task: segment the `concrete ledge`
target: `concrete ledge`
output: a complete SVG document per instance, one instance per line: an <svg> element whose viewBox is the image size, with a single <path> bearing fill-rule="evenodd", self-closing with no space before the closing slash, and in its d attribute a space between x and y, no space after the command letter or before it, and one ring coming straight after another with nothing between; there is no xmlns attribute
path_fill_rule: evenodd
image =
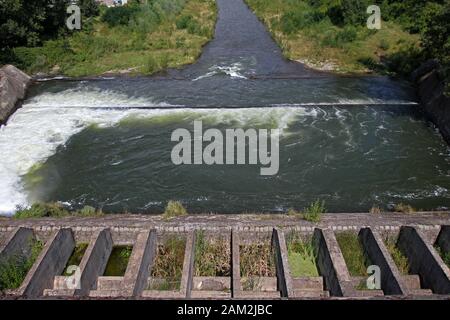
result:
<svg viewBox="0 0 450 320"><path fill-rule="evenodd" d="M106 267L113 245L110 229L102 229L104 230L97 231L90 243L80 263L81 276L80 283L80 289L76 290L76 295L83 296L88 295L90 290L95 288L97 282L97 278L102 275Z"/></svg>
<svg viewBox="0 0 450 320"><path fill-rule="evenodd" d="M448 268L444 263L438 253L434 249L432 245L426 242L425 238L420 231L413 227L406 226L401 228L398 240L398 246L408 259L410 267L412 273L419 274L422 282L422 287L429 288L435 293L442 294L450 294L450 272Z"/></svg>
<svg viewBox="0 0 450 320"><path fill-rule="evenodd" d="M381 275L381 287L385 294L396 295L406 294L407 290L402 282L401 275L398 269L388 251L379 233L369 228L365 228L360 230L359 236L365 251L372 262L374 264L380 267Z"/></svg>
<svg viewBox="0 0 450 320"><path fill-rule="evenodd" d="M152 230L150 231L144 231L138 234L136 242L133 248L123 280L123 288L125 296L139 296L147 286L150 268L154 261L157 249L156 230Z"/></svg>
<svg viewBox="0 0 450 320"><path fill-rule="evenodd" d="M289 297L293 296L293 282L289 265L288 257L288 253L284 233L280 229L276 228L273 231L273 236L272 241L276 259L276 270L278 281L278 286L281 292L281 297Z"/></svg>
<svg viewBox="0 0 450 320"><path fill-rule="evenodd" d="M238 297L240 292L242 291L241 279L240 270L240 240L239 233L232 229L231 238L231 248L232 260L231 264L232 272L232 281L231 283L232 297Z"/></svg>
<svg viewBox="0 0 450 320"><path fill-rule="evenodd" d="M181 294L185 296L186 298L190 298L193 285L194 260L195 258L195 247L196 233L193 231L188 234L186 244L184 259L182 276L181 281L180 290Z"/></svg>
<svg viewBox="0 0 450 320"><path fill-rule="evenodd" d="M71 229L61 229L55 233L53 237L47 242L30 271L28 273L24 281L18 291L19 294L30 298L37 298L43 294L44 289L52 288L54 277L61 274L75 246L75 242Z"/></svg>
<svg viewBox="0 0 450 320"><path fill-rule="evenodd" d="M315 229L313 237L314 246L317 251L317 264L320 274L324 277L327 290L329 290L330 294L334 296L344 296L348 295L348 291L349 289L345 282L350 282L351 278L346 266L345 261L334 234L331 230L327 229L325 230Z"/></svg>

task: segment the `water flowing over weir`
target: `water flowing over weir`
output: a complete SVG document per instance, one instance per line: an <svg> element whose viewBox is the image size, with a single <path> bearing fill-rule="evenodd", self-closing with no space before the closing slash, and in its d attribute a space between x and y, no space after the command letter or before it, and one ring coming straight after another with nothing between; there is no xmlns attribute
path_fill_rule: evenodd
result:
<svg viewBox="0 0 450 320"><path fill-rule="evenodd" d="M449 149L435 129L416 111L414 94L407 84L382 77L341 77L313 71L300 64L284 60L279 49L262 25L241 0L218 0L219 14L215 39L206 46L198 62L181 70L169 70L165 76L67 81L56 80L41 82L32 87L28 99L0 131L0 213L12 213L17 205L26 205L36 201L61 201L77 207L87 205L102 207L107 212L129 212L160 213L169 199L181 200L191 212L214 212L229 213L266 211L277 212L293 207L301 208L317 199L324 199L329 212L366 211L373 206L405 202L422 209L432 209L450 206ZM190 165L174 166L170 159L172 131L178 128L193 129L194 120L202 120L205 128L280 128L280 170L277 176L259 176L260 165Z"/></svg>

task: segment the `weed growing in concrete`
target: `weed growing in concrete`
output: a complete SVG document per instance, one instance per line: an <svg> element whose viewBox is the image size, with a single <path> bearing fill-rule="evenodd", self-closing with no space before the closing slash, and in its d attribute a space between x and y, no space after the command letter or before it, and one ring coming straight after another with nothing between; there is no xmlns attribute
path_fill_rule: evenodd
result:
<svg viewBox="0 0 450 320"><path fill-rule="evenodd" d="M186 243L185 239L179 236L172 236L167 238L164 244L158 245L157 253L151 275L152 278L163 279L164 281L155 285L151 282L149 289L152 290L178 290L180 287L184 258L184 254Z"/></svg>
<svg viewBox="0 0 450 320"><path fill-rule="evenodd" d="M415 213L417 210L410 205L405 204L401 203L394 205L393 211L399 213L404 213L408 214Z"/></svg>
<svg viewBox="0 0 450 320"><path fill-rule="evenodd" d="M382 211L379 207L375 206L373 206L369 211L370 214L378 215L382 213Z"/></svg>
<svg viewBox="0 0 450 320"><path fill-rule="evenodd" d="M409 269L410 269L408 260L407 258L400 250L396 245L396 241L395 238L391 237L387 237L385 240L386 247L388 250L395 263L399 270L401 274L405 275L409 274Z"/></svg>
<svg viewBox="0 0 450 320"><path fill-rule="evenodd" d="M175 217L187 215L187 212L181 202L177 201L169 201L165 210L162 216L166 219L170 219Z"/></svg>
<svg viewBox="0 0 450 320"><path fill-rule="evenodd" d="M304 209L303 212L299 211L298 211L293 208L288 209L287 214L287 215L292 216L297 216L307 221L316 223L321 221L321 220L323 213L326 213L325 203L326 202L317 200Z"/></svg>
<svg viewBox="0 0 450 320"><path fill-rule="evenodd" d="M217 239L209 239L205 236L204 231L199 231L197 235L195 247L195 276L210 276L227 277L231 275L230 260L230 247L226 240L221 238Z"/></svg>
<svg viewBox="0 0 450 320"><path fill-rule="evenodd" d="M318 201L313 202L310 206L304 209L303 214L303 218L307 221L313 222L315 223L320 222L321 219L324 212L325 213L326 212L325 203L326 202L322 201L316 200Z"/></svg>
<svg viewBox="0 0 450 320"><path fill-rule="evenodd" d="M14 289L18 288L21 284L42 250L43 244L41 241L33 239L30 244L30 255L27 257L23 255L17 255L12 257L7 260L0 263L0 291L8 289Z"/></svg>
<svg viewBox="0 0 450 320"><path fill-rule="evenodd" d="M367 266L371 264L367 256L365 255L363 247L356 234L352 232L342 232L335 235L341 250L351 276L364 276L368 274L366 270Z"/></svg>

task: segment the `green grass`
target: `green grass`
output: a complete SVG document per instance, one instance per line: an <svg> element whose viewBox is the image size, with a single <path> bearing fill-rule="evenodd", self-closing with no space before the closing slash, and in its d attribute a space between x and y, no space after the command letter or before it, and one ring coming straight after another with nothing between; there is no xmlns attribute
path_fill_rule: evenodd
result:
<svg viewBox="0 0 450 320"><path fill-rule="evenodd" d="M409 269L410 269L408 260L406 256L402 253L396 245L396 241L395 238L391 237L386 237L385 242L386 246L390 254L399 270L401 274L405 275L409 274Z"/></svg>
<svg viewBox="0 0 450 320"><path fill-rule="evenodd" d="M363 247L356 233L350 232L342 232L336 234L336 238L341 250L348 268L349 272L351 276L367 276L367 266L371 264L367 257L364 253Z"/></svg>
<svg viewBox="0 0 450 320"><path fill-rule="evenodd" d="M22 255L14 256L5 261L2 261L0 265L0 291L3 291L7 289L15 289L20 286L42 250L44 245L41 241L34 239L30 241L30 254L28 258Z"/></svg>
<svg viewBox="0 0 450 320"><path fill-rule="evenodd" d="M374 31L367 29L364 25L352 24L336 25L324 14L319 12L307 3L309 1L261 0L245 0L250 7L268 28L275 40L281 48L285 57L289 59L303 62L314 68L330 67L333 71L341 73L365 73L374 71L383 73L392 71L406 73L416 66L413 62L420 46L420 36L411 34L403 30L397 23L384 21L381 30ZM399 70L391 70L392 66Z"/></svg>
<svg viewBox="0 0 450 320"><path fill-rule="evenodd" d="M225 277L229 277L231 273L230 259L231 255L229 243L221 238L210 239L205 236L204 231L201 231L197 233L195 248L195 276Z"/></svg>
<svg viewBox="0 0 450 320"><path fill-rule="evenodd" d="M79 266L89 244L85 243L80 243L78 244L77 244L72 253L69 259L63 272L63 275L68 276L72 275L72 273L69 273L68 270L69 266Z"/></svg>
<svg viewBox="0 0 450 320"><path fill-rule="evenodd" d="M213 36L217 13L215 1L211 0L161 0L170 10L162 10L157 19L151 10L143 9L139 11L136 18L127 24L111 26L100 17L95 18L92 26L68 36L53 40L46 41L42 47L29 48L23 47L14 49L18 66L29 73L41 72L62 74L74 77L98 75L109 73L150 74L163 70L168 67L178 68L183 65L193 63L201 53L202 48ZM188 27L179 29L175 23L183 16L192 16L191 22Z"/></svg>
<svg viewBox="0 0 450 320"><path fill-rule="evenodd" d="M186 245L186 240L180 236L169 236L164 243L165 244L158 245L157 253L154 265L151 273L151 277L165 280L161 283L156 285L150 285L149 290L178 290L180 286L183 268L185 247Z"/></svg>
<svg viewBox="0 0 450 320"><path fill-rule="evenodd" d="M181 202L177 201L169 201L167 205L163 214L164 219L171 219L179 216L183 216L187 215L187 212Z"/></svg>
<svg viewBox="0 0 450 320"><path fill-rule="evenodd" d="M318 270L317 268L313 245L311 241L307 241L300 239L293 239L288 242L288 258L292 276L295 277L315 277L319 276Z"/></svg>
<svg viewBox="0 0 450 320"><path fill-rule="evenodd" d="M46 217L59 218L71 216L86 217L91 217L102 216L103 212L92 207L86 206L79 210L71 211L65 208L62 204L58 203L36 203L31 206L27 208L19 208L16 212L13 217L16 219L43 218Z"/></svg>
<svg viewBox="0 0 450 320"><path fill-rule="evenodd" d="M115 246L112 251L107 264L104 274L104 276L124 276L132 250L132 246Z"/></svg>

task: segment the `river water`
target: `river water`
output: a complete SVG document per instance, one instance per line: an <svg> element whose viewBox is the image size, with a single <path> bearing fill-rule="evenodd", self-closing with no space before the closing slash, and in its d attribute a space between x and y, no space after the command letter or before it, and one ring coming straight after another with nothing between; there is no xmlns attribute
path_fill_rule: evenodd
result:
<svg viewBox="0 0 450 320"><path fill-rule="evenodd" d="M181 70L170 70L163 76L129 78L101 78L79 81L55 80L40 82L32 87L28 98L23 105L0 130L0 213L11 214L18 205L26 205L38 201L60 201L77 208L86 205L101 207L107 212L160 213L169 199L180 200L193 213L282 212L291 207L302 208L318 198L324 200L329 212L367 211L374 205L385 207L402 202L425 210L450 207L449 149L435 128L417 112L416 98L408 84L383 77L344 77L313 71L298 63L284 60L279 49L263 26L241 0L217 0L219 11L215 39L208 44L198 62ZM194 120L202 120L204 128L255 128L280 129L280 169L276 176L260 176L260 165L174 165L171 161L171 133L178 128L193 130Z"/></svg>

